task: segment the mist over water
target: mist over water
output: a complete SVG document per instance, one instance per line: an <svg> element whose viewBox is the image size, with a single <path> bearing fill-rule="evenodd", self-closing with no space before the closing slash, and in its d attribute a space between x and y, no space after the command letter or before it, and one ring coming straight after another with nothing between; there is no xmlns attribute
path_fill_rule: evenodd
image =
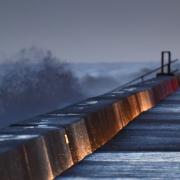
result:
<svg viewBox="0 0 180 180"><path fill-rule="evenodd" d="M18 120L26 117L30 117L34 114L45 112L66 104L74 102L86 96L81 91L80 85L78 80L73 73L69 68L67 64L54 57L50 51L46 52L35 48L27 49L23 50L17 55L11 59L5 61L1 61L0 68L0 116L1 126L4 125L9 124L9 122Z"/></svg>
<svg viewBox="0 0 180 180"><path fill-rule="evenodd" d="M53 56L51 52L35 48L21 50L18 54L13 57L6 59L1 59L0 64L0 127L4 127L14 122L28 118L38 114L53 110L89 97L98 95L106 92L133 78L146 70L145 68L146 64L135 63L131 64L125 63L107 63L87 64L79 63L75 64L71 63L66 63Z"/></svg>

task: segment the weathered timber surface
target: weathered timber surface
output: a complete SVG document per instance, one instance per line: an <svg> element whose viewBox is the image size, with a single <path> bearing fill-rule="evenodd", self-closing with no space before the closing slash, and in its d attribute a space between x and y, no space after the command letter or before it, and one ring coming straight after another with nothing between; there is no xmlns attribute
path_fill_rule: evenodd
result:
<svg viewBox="0 0 180 180"><path fill-rule="evenodd" d="M129 148L134 149L139 147L134 142L128 140L128 134L134 138L136 133L141 131L146 126L141 123L142 128L137 130L130 125L127 129L122 129L129 123L137 117L141 113L153 107L168 96L177 90L179 86L179 76L173 77L161 77L147 81L121 89L117 89L104 95L88 99L65 108L37 116L31 119L15 123L8 127L0 130L0 179L5 180L50 180L61 174L66 170L79 162L87 156L102 146L110 140L120 131L123 138L111 141L124 144L123 146L113 145L111 151L118 153L125 151L126 143L129 141ZM75 169L66 174L63 174L63 177L67 177L74 178L77 174L78 178L86 176L95 177L98 171L93 172L96 167L105 168L100 166L93 166L96 164L91 160L86 159L82 164L95 164L88 169L86 165L81 166L77 165ZM112 163L102 162L109 167L109 174L114 167L109 165L114 162L111 159ZM107 144L102 151L106 154L109 152ZM169 104L175 100L170 98L166 100L170 103ZM141 138L143 143L143 138L137 135L137 140ZM86 169L78 171L77 169L82 167ZM146 138L146 133L141 135ZM116 147L121 147L120 152ZM101 177L105 177L104 174L98 176ZM130 133L125 133L129 129ZM110 156L105 157L101 159L105 159ZM116 157L122 157L120 155ZM116 173L118 171L114 169Z"/></svg>
<svg viewBox="0 0 180 180"><path fill-rule="evenodd" d="M180 89L168 97L153 108L145 112L140 115L109 142L94 153L86 158L80 163L66 172L57 179L70 179L74 178L91 179L99 179L103 178L110 179L180 179Z"/></svg>

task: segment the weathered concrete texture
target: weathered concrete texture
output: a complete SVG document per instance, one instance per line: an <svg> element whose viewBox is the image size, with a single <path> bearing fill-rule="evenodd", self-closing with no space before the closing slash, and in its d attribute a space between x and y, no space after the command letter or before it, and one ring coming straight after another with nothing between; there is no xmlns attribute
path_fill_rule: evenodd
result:
<svg viewBox="0 0 180 180"><path fill-rule="evenodd" d="M0 167L0 174L5 173L2 179L16 179L18 176L18 179L38 179L42 180L51 179L58 174L68 168L73 164L71 153L68 145L65 140L65 129L49 128L38 128L34 127L34 128L30 127L24 128L26 127L12 127L1 130L0 135L0 149L3 150L0 154L3 158L6 154L6 169L4 169L5 165ZM21 173L18 166L20 166L23 164L22 168L26 168L26 172L24 169L24 174ZM15 150L17 156L11 156ZM21 163L17 163L15 162L21 158ZM6 176L7 173L10 177ZM15 169L15 164L17 166Z"/></svg>
<svg viewBox="0 0 180 180"><path fill-rule="evenodd" d="M145 111L149 109L155 105L155 101L153 96L153 92L150 88L149 90L147 90L137 93L137 97L139 104L140 110L141 112Z"/></svg>
<svg viewBox="0 0 180 180"><path fill-rule="evenodd" d="M16 178L21 179L35 177L35 179L42 178L47 179L51 177L52 177L51 167L50 166L48 157L44 142L42 138L43 137L40 137L35 139L35 138L25 142L22 141L19 145L13 148L13 147L5 152L1 154L3 162L1 162L1 178L4 179L14 179ZM8 140L12 142L8 142L5 144L1 144L1 147L8 146L6 145L9 143L9 147L11 144L15 144L17 140ZM18 140L21 141L21 139ZM6 157L6 159L3 158ZM23 170L23 175L22 173Z"/></svg>
<svg viewBox="0 0 180 180"><path fill-rule="evenodd" d="M116 116L118 115L114 110L113 106L109 106L97 112L94 112L89 115L85 120L86 120L86 125L87 127L90 140L92 149L93 151L104 144L109 140L121 129L122 129L122 125L121 120Z"/></svg>
<svg viewBox="0 0 180 180"><path fill-rule="evenodd" d="M134 119L142 112L151 108L161 100L173 92L179 87L177 77L162 77L160 78L147 81L121 89L119 88L101 96L91 98L68 107L41 115L28 120L16 123L5 129L0 130L0 175L4 180L23 179L48 180L53 178L81 160L106 143L130 122ZM16 173L16 177L12 175Z"/></svg>
<svg viewBox="0 0 180 180"><path fill-rule="evenodd" d="M11 126L17 126L15 127L22 126L20 127L30 126L35 126L48 127L50 126L58 128L62 128L66 131L66 135L65 137L67 142L68 142L71 152L73 160L73 164L79 161L92 152L89 138L86 127L85 122L83 117L79 115L73 115L63 114L59 112L53 113L55 112L44 115L34 118L30 120L24 121L14 125Z"/></svg>
<svg viewBox="0 0 180 180"><path fill-rule="evenodd" d="M83 160L80 164L70 169L57 178L57 180L62 179L107 179L170 179L180 179L180 175L179 171L180 167L180 101L176 101L180 98L180 90L179 90L168 97L153 108L143 113L139 116L127 126L116 136L109 142L97 151Z"/></svg>

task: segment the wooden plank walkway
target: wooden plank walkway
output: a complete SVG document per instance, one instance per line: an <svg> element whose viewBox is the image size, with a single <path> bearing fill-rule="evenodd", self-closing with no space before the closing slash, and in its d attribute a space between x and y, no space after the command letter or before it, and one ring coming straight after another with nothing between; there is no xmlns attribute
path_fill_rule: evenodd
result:
<svg viewBox="0 0 180 180"><path fill-rule="evenodd" d="M57 180L62 179L133 179L180 179L180 90L179 90L158 104L158 105L142 114L133 121L108 143L100 149L86 158L81 162L64 173L60 176L56 178Z"/></svg>

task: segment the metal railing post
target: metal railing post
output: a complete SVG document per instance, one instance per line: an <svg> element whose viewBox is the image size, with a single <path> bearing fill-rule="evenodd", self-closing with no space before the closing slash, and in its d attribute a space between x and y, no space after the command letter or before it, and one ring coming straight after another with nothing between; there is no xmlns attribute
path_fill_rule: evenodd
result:
<svg viewBox="0 0 180 180"><path fill-rule="evenodd" d="M169 50L168 55L168 74L171 74L171 52Z"/></svg>
<svg viewBox="0 0 180 180"><path fill-rule="evenodd" d="M171 72L171 63L172 65L171 56L171 51L162 51L161 54L161 73L156 74L159 76L160 75L170 75L170 76L174 74ZM168 61L166 65L165 61L165 55L167 54ZM165 69L164 69L167 65L167 69L165 72Z"/></svg>
<svg viewBox="0 0 180 180"><path fill-rule="evenodd" d="M161 55L161 73L164 74L164 52L162 50Z"/></svg>

